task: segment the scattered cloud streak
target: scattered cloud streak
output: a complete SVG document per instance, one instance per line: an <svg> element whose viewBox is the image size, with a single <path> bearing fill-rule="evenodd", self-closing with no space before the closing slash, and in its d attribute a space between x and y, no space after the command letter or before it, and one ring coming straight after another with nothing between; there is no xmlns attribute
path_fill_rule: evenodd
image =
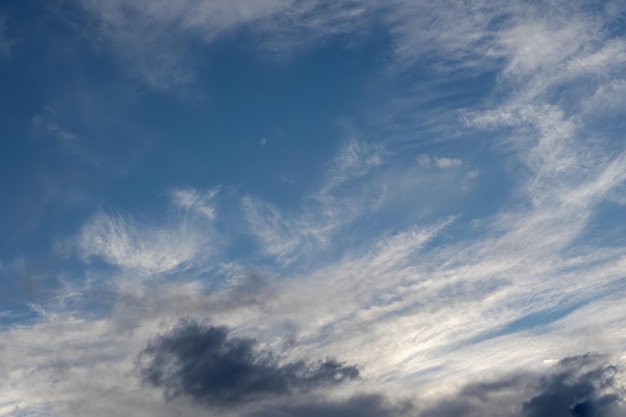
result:
<svg viewBox="0 0 626 417"><path fill-rule="evenodd" d="M197 255L202 237L197 232L186 227L184 223L170 227L156 227L136 225L132 220L127 219L120 215L110 214L102 212L95 216L89 223L85 225L76 239L76 248L81 258L87 262L93 259L99 259L117 267L148 275L169 272L182 267ZM200 212L206 216L207 207L200 206Z"/></svg>
<svg viewBox="0 0 626 417"><path fill-rule="evenodd" d="M75 0L76 4L90 16L93 24L89 36L96 40L103 40L130 73L154 89L165 91L183 87L195 80L198 63L192 45L208 45L230 34L248 30L258 37L264 50L276 53L291 50L296 46L339 33L344 33L353 27L365 8L354 2L332 2L324 0L310 0L303 2L288 0L265 0L250 2L245 0L227 1L186 0L175 5L162 1L139 1L119 0L111 1L89 0Z"/></svg>
<svg viewBox="0 0 626 417"><path fill-rule="evenodd" d="M248 195L242 199L242 206L251 230L261 244L261 249L264 253L273 257L283 264L289 264L306 251L314 251L318 248L327 246L330 238L336 233L369 210L370 206L375 204L382 192L382 187L369 181L372 177L372 173L381 167L385 158L385 149L381 146L370 144L352 139L342 146L331 164L319 189L304 200L302 212L294 214L285 214L269 203Z"/></svg>
<svg viewBox="0 0 626 417"><path fill-rule="evenodd" d="M219 188L214 188L201 193L194 189L175 189L171 191L171 196L175 205L187 211L191 211L199 213L202 216L209 220L215 220L216 211L213 200L219 192Z"/></svg>

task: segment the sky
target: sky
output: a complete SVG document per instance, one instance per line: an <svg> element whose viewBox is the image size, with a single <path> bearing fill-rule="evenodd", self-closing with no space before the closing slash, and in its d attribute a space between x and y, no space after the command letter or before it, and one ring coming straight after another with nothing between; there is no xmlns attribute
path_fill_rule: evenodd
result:
<svg viewBox="0 0 626 417"><path fill-rule="evenodd" d="M56 0L4 0L0 10L0 417L128 416L339 417L626 417L626 412L626 4L619 0L440 0Z"/></svg>

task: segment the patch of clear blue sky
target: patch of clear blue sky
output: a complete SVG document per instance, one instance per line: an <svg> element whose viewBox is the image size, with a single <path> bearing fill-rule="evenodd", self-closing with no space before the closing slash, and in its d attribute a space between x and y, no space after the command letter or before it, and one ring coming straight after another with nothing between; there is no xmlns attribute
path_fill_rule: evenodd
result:
<svg viewBox="0 0 626 417"><path fill-rule="evenodd" d="M414 164L419 154L464 158L464 169L473 166L480 170L482 179L470 194L452 193L446 200L434 189L419 198L446 201L429 216L464 215L457 224L459 233L469 219L492 214L507 198L513 183L500 164L489 163L500 153L490 148L490 137L460 131L462 124L454 118L430 123L447 109L480 107L491 93L495 79L494 70L448 69L445 73L433 68L435 60L428 57L404 73L390 75L386 68L392 47L384 31L373 31L348 44L342 37L300 47L280 58L260 49L244 32L228 35L210 46L195 44L192 51L197 66L192 95L152 91L127 73L106 47L81 38L79 28L62 13L28 2L9 2L0 9L7 19L8 34L18 40L11 59L0 63L0 77L4 80L0 106L3 139L0 143L0 183L3 203L0 207L0 259L7 261L23 254L33 275L43 277L37 286L47 291L55 287L54 271L66 267L79 276L79 265L60 264L50 249L55 239L75 233L84 220L98 210L110 209L145 215L141 220L155 221L168 215L166 190L173 187L194 187L200 190L217 185L258 196L283 207L297 210L303 197L314 191L323 180L325 169L342 143L352 136L371 142L384 141L390 145L395 163ZM419 219L414 210L401 204L366 220L368 231L392 230ZM424 99L397 113L390 101L411 89L422 89ZM6 286L20 301L37 300L41 297ZM75 136L77 140L63 138L61 131ZM239 246L243 254L249 249L244 241Z"/></svg>
<svg viewBox="0 0 626 417"><path fill-rule="evenodd" d="M180 102L166 96L148 95L142 105L142 120L157 130L160 138L152 157L143 168L138 181L161 177L164 183L174 186L191 185L200 188L222 184L274 200L289 200L318 185L323 168L349 134L341 129L342 118L352 118L363 97L363 90L377 70L382 45L376 45L376 39L349 50L338 41L312 47L285 62L258 51L238 47L237 39L228 39L211 48L199 86L205 98L196 103ZM296 180L297 187L292 187L280 179ZM259 143L265 138L264 147Z"/></svg>

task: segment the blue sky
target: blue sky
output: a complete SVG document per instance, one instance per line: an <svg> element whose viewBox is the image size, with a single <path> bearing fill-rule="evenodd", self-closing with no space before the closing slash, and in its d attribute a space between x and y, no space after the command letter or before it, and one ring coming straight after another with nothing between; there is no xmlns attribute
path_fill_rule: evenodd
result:
<svg viewBox="0 0 626 417"><path fill-rule="evenodd" d="M365 0L66 0L47 4L26 0L0 4L0 194L0 416L169 415L317 415L332 406L349 413L375 392L380 415L407 415L402 400L431 405L482 380L520 371L557 374L562 359L593 352L622 369L626 356L623 300L626 295L626 157L624 119L626 107L626 8L620 1L580 2ZM178 340L220 340L272 355L245 357L268 377L276 371L290 389L253 391L244 383L197 395L184 389L189 374L173 372L167 381L146 378L165 357L182 367L189 359L173 348ZM288 369L334 357L348 376L329 382L314 365L290 375ZM420 409L415 403L411 415L443 415ZM155 355L153 363L141 365L143 356Z"/></svg>

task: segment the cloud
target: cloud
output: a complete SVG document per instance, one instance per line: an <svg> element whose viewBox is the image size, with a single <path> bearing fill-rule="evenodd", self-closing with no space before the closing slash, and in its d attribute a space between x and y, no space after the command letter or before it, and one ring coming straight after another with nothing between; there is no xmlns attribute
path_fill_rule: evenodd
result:
<svg viewBox="0 0 626 417"><path fill-rule="evenodd" d="M74 0L86 13L91 26L84 28L84 34L98 43L104 41L126 70L157 90L171 90L194 81L200 65L194 48L211 44L241 31L254 32L254 43L264 52L284 53L310 43L322 42L332 38L341 41L338 35L350 33L359 37L375 24L389 36L392 53L389 67L400 72L414 68L420 57L438 57L437 68L446 71L457 68L490 69L500 68L503 60L507 62L503 76L526 79L530 74L547 70L556 74L555 68L568 59L593 50L606 32L601 27L602 19L589 18L590 11L569 2L527 4L515 1L503 5L494 1L467 4L449 0L434 3L408 0L369 0L364 2L316 0L295 1L291 0L229 1L184 0L174 5L164 1L102 0ZM607 8L594 10L607 22L614 21L619 13L613 13Z"/></svg>
<svg viewBox="0 0 626 417"><path fill-rule="evenodd" d="M292 404L269 406L245 415L247 417L317 417L321 416L328 417L348 417L352 416L367 417L389 417L414 416L413 408L409 402L398 404L394 404L382 395L374 394L350 397L348 400L341 400L317 399L317 401L312 400L298 404Z"/></svg>
<svg viewBox="0 0 626 417"><path fill-rule="evenodd" d="M271 15L289 3L282 0L263 0L251 3L246 1L224 1L210 2L199 0L188 0L175 4L165 1L140 1L118 0L111 1L91 0L75 0L91 18L85 20L93 22L93 27L86 29L94 39L103 39L127 72L157 90L168 90L186 85L194 80L196 68L193 64L193 54L190 49L189 42L210 42L220 35L231 30L236 30L239 26Z"/></svg>
<svg viewBox="0 0 626 417"><path fill-rule="evenodd" d="M436 157L434 158L429 155L423 154L418 157L417 161L420 166L427 168L433 166L433 165L441 169L448 169L457 167L462 166L463 163L461 159L456 158L440 157Z"/></svg>
<svg viewBox="0 0 626 417"><path fill-rule="evenodd" d="M157 227L138 225L133 221L122 216L101 212L85 225L75 240L75 245L81 258L88 262L93 259L100 259L114 266L123 268L149 275L172 271L184 265L198 255L199 248L202 237L193 230L188 229L184 223ZM209 246L203 246L204 252L208 250Z"/></svg>
<svg viewBox="0 0 626 417"><path fill-rule="evenodd" d="M284 213L276 206L259 198L248 196L242 197L242 207L251 231L261 244L261 251L284 265L289 264L308 250L312 254L327 246L329 237L375 206L382 190L381 185L366 181L383 165L386 154L385 147L352 139L343 144L324 174L324 179L318 190L303 199L301 210L294 213Z"/></svg>
<svg viewBox="0 0 626 417"><path fill-rule="evenodd" d="M229 335L230 331L224 327L206 327L194 322L182 322L174 330L151 341L141 355L142 365L140 369L141 377L144 382L163 390L166 398L171 399L181 396L185 396L210 405L224 405L233 406L244 402L269 396L284 395L332 386L359 377L359 371L355 366L342 364L332 359L311 363L303 361L279 363L271 352L258 351L256 340L233 337Z"/></svg>
<svg viewBox="0 0 626 417"><path fill-rule="evenodd" d="M242 206L251 230L263 244L263 251L268 254L274 256L283 261L288 262L292 253L298 245L298 238L276 208L266 202L247 196L242 199Z"/></svg>
<svg viewBox="0 0 626 417"><path fill-rule="evenodd" d="M252 417L329 416L335 417L362 416L419 417L498 417L502 416L517 417L619 417L626 416L623 387L616 378L624 370L614 365L603 363L598 355L587 354L563 359L545 373L517 372L486 381L469 383L457 392L442 396L435 400L415 398L402 400L379 394L360 395L340 400L320 398L315 401L269 406L248 415Z"/></svg>
<svg viewBox="0 0 626 417"><path fill-rule="evenodd" d="M341 148L335 157L327 175L327 180L319 194L324 195L347 183L364 176L383 163L386 152L385 148L379 144L365 142L354 139L349 139Z"/></svg>
<svg viewBox="0 0 626 417"><path fill-rule="evenodd" d="M562 360L544 374L526 373L522 372L488 382L474 383L465 387L449 401L441 401L420 415L426 417L446 417L450 415L492 417L504 415L526 417L596 417L613 415L618 416L626 415L620 404L624 400L621 385L615 378L618 373L624 371L615 366L603 363L603 358L597 355L586 354L581 356L570 357Z"/></svg>
<svg viewBox="0 0 626 417"><path fill-rule="evenodd" d="M519 76L536 72L563 61L576 52L580 45L589 41L589 37L585 36L581 38L581 34L589 34L589 28L585 27L586 21L570 21L565 24L553 21L540 21L536 23L526 22L517 25L511 29L500 34L499 41L509 57L509 62L504 74Z"/></svg>
<svg viewBox="0 0 626 417"><path fill-rule="evenodd" d="M448 158L442 157L444 158L439 158L434 161L439 168L446 169L462 166L462 161L461 159L453 158Z"/></svg>
<svg viewBox="0 0 626 417"><path fill-rule="evenodd" d="M624 273L626 261L621 240L612 247L594 245L587 237L602 204L623 194L626 160L619 129L623 107L624 39L607 29L615 23L604 9L593 15L562 2L553 7L540 2L530 12L518 3L504 6L495 2L421 2L392 0L383 19L393 36L394 60L412 69L420 56L435 57L442 79L473 66L492 79L470 109L446 101L448 130L431 129L425 144L412 125L401 125L403 145L349 141L330 163L317 190L302 197L302 206L287 211L280 203L246 195L241 200L250 234L259 242L259 252L279 262L268 267L271 280L245 280L239 285L221 287L235 272L190 274L185 266L197 261L202 271L218 268L201 256L216 238L198 225L216 217L214 196L192 188L176 189L169 196L184 215L163 224L142 224L127 216L99 214L84 225L74 243L80 258L90 270L100 260L118 267L112 274L120 285L111 297L110 316L93 322L73 306L0 334L3 353L2 410L46 404L66 415L118 414L123 415L199 415L178 409L184 401L161 402L161 397L138 387L128 378L135 356L160 321L209 316L258 339L239 339L226 332L222 346L249 346L249 366L256 360L268 375L296 362L265 361L260 345L274 347L287 335L295 335L294 358L308 358L328 355L359 364L363 383L380 390L371 396L285 399L253 412L279 416L376 412L380 415L424 413L428 416L467 416L618 415L621 411L610 377L612 370L587 357L566 361L541 376L531 372L508 374L514 368L542 369L544 360L587 350L589 346L622 352L624 344ZM170 76L178 71L193 73L193 66L175 45L206 29L199 23L182 24L200 3L133 2L91 2L105 37L121 58L135 73L162 89L185 80ZM491 191L488 195L475 195L480 211L457 201L450 180L460 169L431 169L438 176L425 176L414 161L420 153L429 152L421 161L431 167L457 165L448 149L458 145L449 130L463 131L465 145L479 154L461 162L466 166L483 161L475 185ZM175 272L186 283L128 284L137 275ZM495 373L509 375L488 384L473 383L436 403L433 393ZM394 396L420 391L413 408L398 408ZM181 350L154 349L176 366ZM140 7L155 8L151 15L140 13L136 27L125 13L141 12ZM235 381L230 387L246 400L247 382ZM236 260L254 270L257 257ZM201 327L195 336L210 340L209 327ZM408 104L405 111L415 118L426 118ZM407 99L421 100L415 89L408 88ZM210 40L231 33L225 25ZM176 390L183 374L173 367ZM302 362L316 372L321 363ZM324 13L307 12L309 17L326 18ZM172 44L160 40L173 33ZM162 57L173 65L156 65ZM293 259L307 259L291 268ZM194 213L204 221L192 223ZM498 184L505 190L491 193Z"/></svg>
<svg viewBox="0 0 626 417"><path fill-rule="evenodd" d="M186 0L173 4L167 1L127 0L74 0L90 18L84 19L93 25L84 29L86 35L96 42L104 41L126 71L155 89L165 91L182 87L194 81L199 63L192 45L198 46L207 45L241 30L250 30L256 34L257 43L266 51L281 53L298 45L338 33L343 33L353 27L363 8L349 2L332 2L325 0L309 0L302 2L290 0L260 0L252 2L245 0Z"/></svg>
<svg viewBox="0 0 626 417"><path fill-rule="evenodd" d="M320 352L368 366L362 371L373 381L416 378L425 383L458 383L496 367L509 368L567 354L578 348L566 341L597 326L597 308L612 312L601 325L608 332L618 331L623 313L607 294L624 294L620 283L625 259L622 251L599 248L587 251L576 244L596 206L609 191L623 182L624 157L619 155L597 160L586 172L579 162L598 155L581 152L579 147L556 146L576 138L576 126L553 106L539 107L526 106L496 113L495 126L510 122L515 130L536 132L518 153L527 173L514 193L524 204L500 207L495 215L468 226L462 218L433 216L420 223L395 221L396 230L371 230L360 240L351 229L340 229L346 222L379 219L371 204L361 208L362 202L377 200L379 184L397 186L402 179L419 177L421 171L410 157L411 170L387 170L390 151L366 144L347 144L331 162L319 190L304 198L302 210L293 213L260 199L245 196L242 203L256 205L246 214L253 235L262 242L261 250L281 261L318 254L326 244L333 257L311 257L295 271L282 265L268 267L272 280L240 291L219 287L223 276L180 274L198 284L185 289L174 286L146 290L139 288L140 297L130 297L115 319L131 315L136 328L145 320L167 319L185 314L202 315L219 314L219 322L250 331L259 330L259 341L270 335L298 334L297 358L313 357ZM126 219L111 222L89 222L83 230L97 230L85 240L83 259L96 256L130 271L177 271L195 260L200 241L178 222L146 226ZM174 201L181 208L204 204L203 192L187 189ZM195 249L176 255L171 246L179 235ZM400 189L415 195L420 206L430 203L413 188ZM170 301L159 292L176 293L178 288L181 296ZM606 343L607 349L618 348L619 336ZM357 245L343 246L340 239L358 239ZM435 170L444 176L456 170ZM429 176L426 188L436 188ZM207 270L216 267L209 262L202 264ZM173 245L177 251L186 245ZM524 343L524 350L514 348Z"/></svg>
<svg viewBox="0 0 626 417"><path fill-rule="evenodd" d="M187 211L194 211L209 220L215 220L216 211L213 200L221 190L217 187L208 190L202 193L193 188L181 189L174 189L170 191L170 193L173 203L177 206Z"/></svg>

